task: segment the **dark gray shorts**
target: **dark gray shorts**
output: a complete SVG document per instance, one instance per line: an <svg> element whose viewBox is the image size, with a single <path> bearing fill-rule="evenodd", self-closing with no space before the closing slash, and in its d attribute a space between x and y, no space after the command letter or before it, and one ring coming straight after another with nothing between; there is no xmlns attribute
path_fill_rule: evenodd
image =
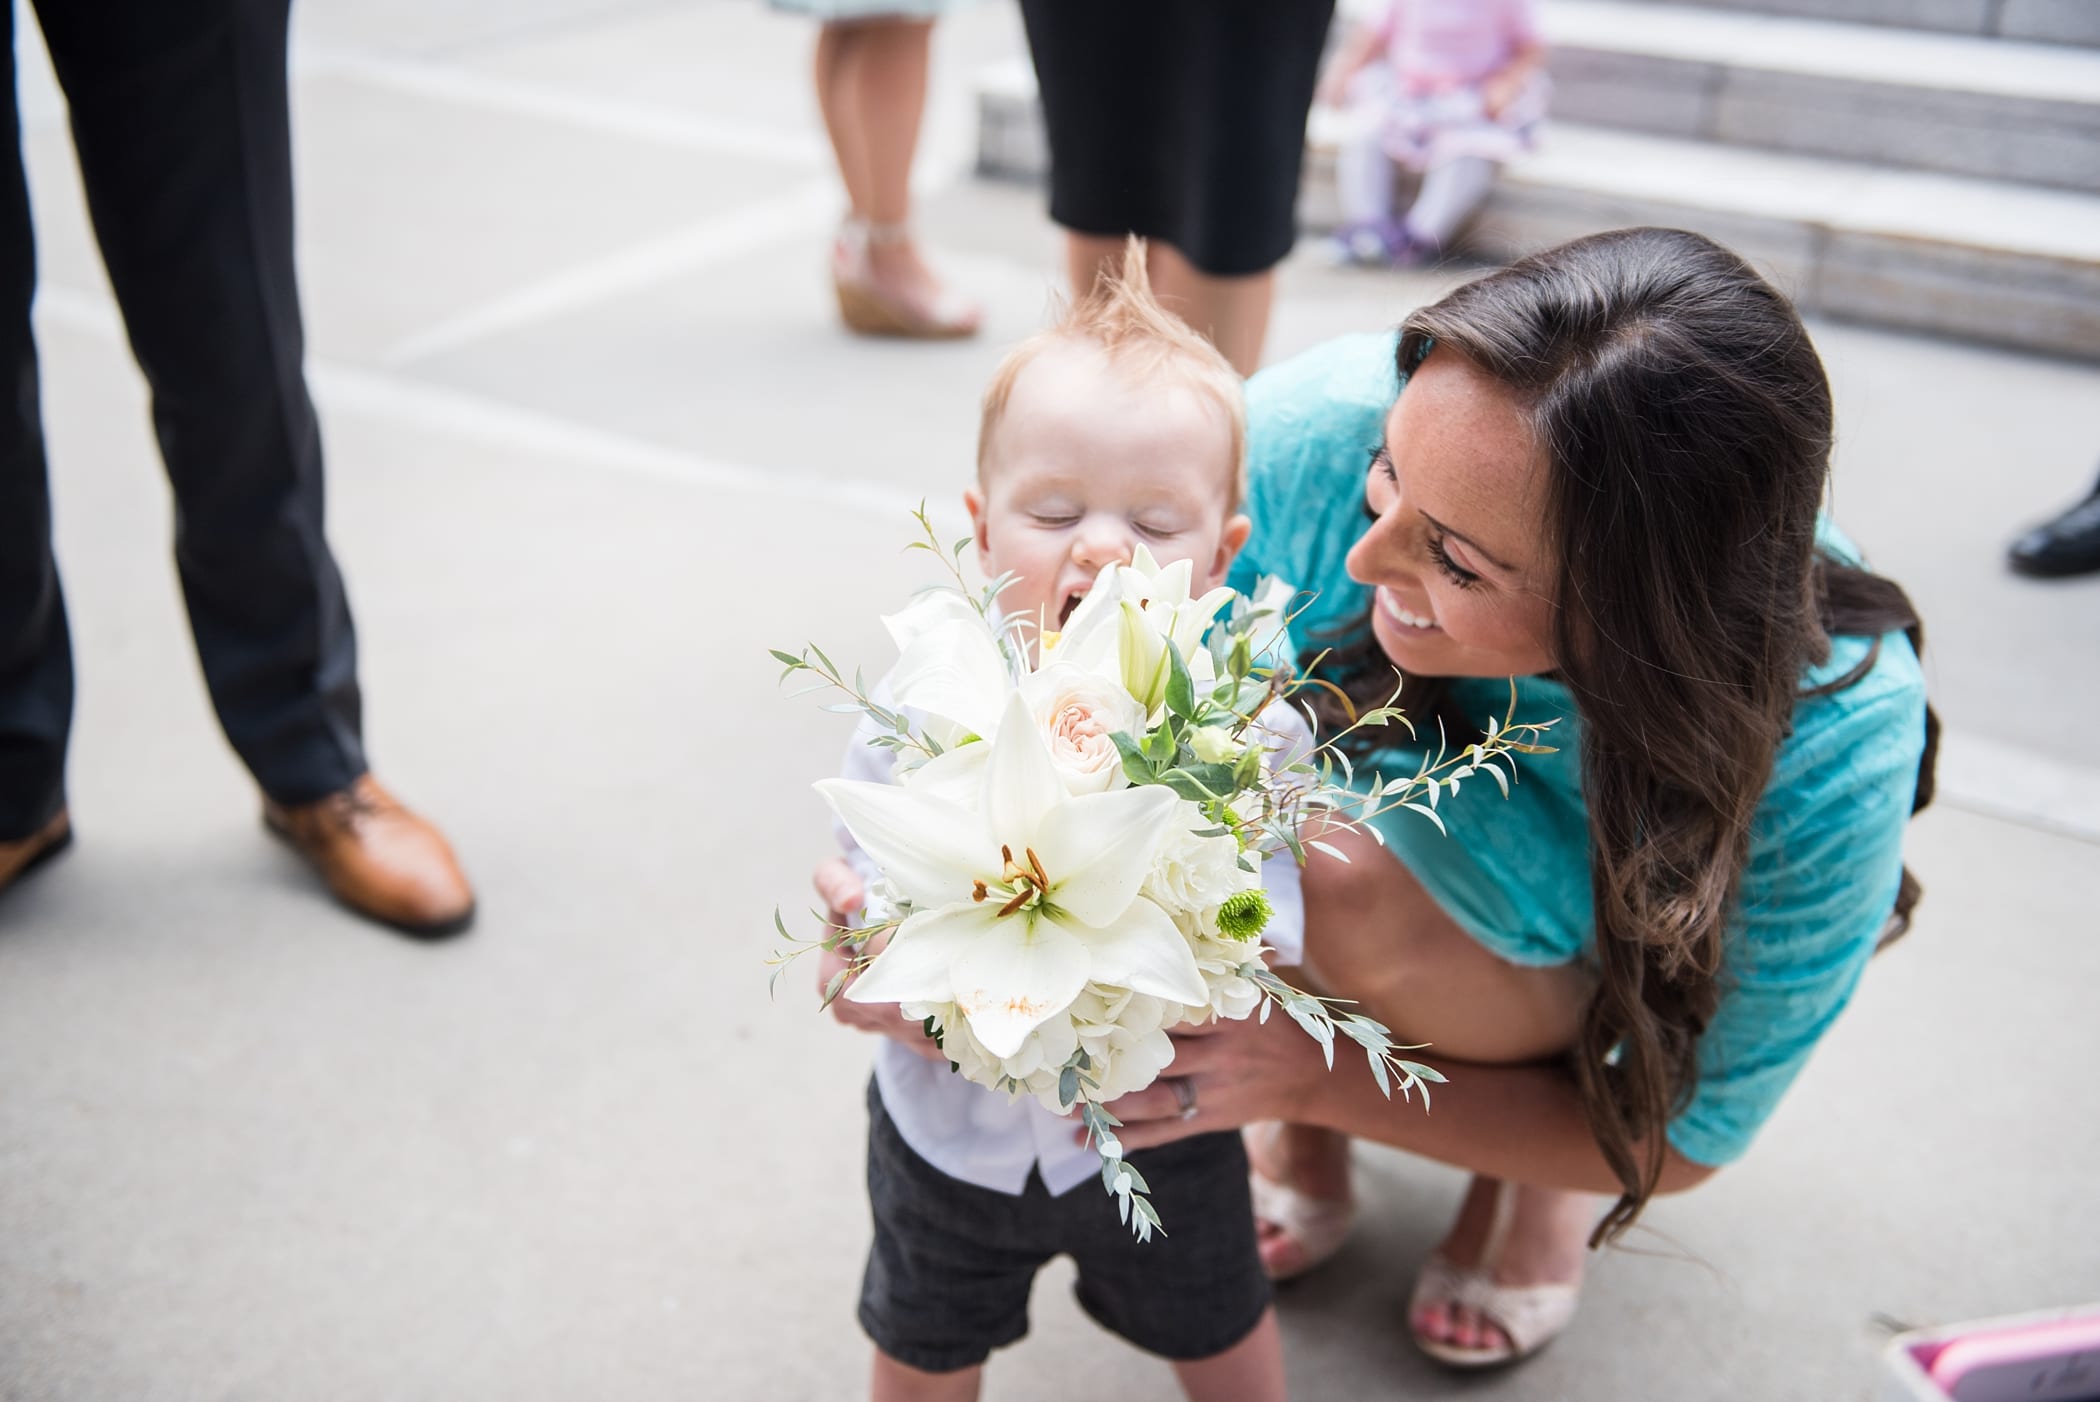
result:
<svg viewBox="0 0 2100 1402"><path fill-rule="evenodd" d="M1118 1217L1113 1200L1095 1177L1054 1198L1033 1171L1019 1197L957 1180L924 1161L900 1136L871 1080L868 1182L875 1229L858 1310L861 1325L886 1355L925 1372L947 1372L982 1363L991 1351L1026 1336L1028 1298L1036 1272L1055 1255L1070 1254L1078 1268L1076 1300L1103 1327L1141 1348L1175 1361L1213 1356L1238 1343L1258 1324L1272 1297L1257 1251L1245 1153L1237 1133L1208 1134L1130 1156L1147 1180L1168 1234L1140 1244Z"/></svg>

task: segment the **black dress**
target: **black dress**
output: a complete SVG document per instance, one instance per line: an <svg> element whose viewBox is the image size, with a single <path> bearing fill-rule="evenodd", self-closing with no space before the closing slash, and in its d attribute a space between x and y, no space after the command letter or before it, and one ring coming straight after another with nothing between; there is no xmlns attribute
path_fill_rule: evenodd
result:
<svg viewBox="0 0 2100 1402"><path fill-rule="evenodd" d="M1334 0L1020 0L1045 112L1052 171L1050 216L1075 233L1108 236L1134 233L1171 244L1202 272L1218 277L1263 273L1287 255L1295 238L1294 212L1309 111Z"/></svg>

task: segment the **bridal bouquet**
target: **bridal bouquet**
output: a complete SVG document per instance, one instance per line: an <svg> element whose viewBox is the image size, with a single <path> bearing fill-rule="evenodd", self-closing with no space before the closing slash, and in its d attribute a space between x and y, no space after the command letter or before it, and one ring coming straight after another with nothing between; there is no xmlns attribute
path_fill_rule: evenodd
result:
<svg viewBox="0 0 2100 1402"><path fill-rule="evenodd" d="M1410 780L1350 789L1350 764L1334 742L1358 728L1406 722L1391 705L1357 715L1348 732L1296 748L1262 717L1308 684L1288 670L1286 599L1217 589L1195 597L1188 562L1162 568L1141 548L1129 565L1107 567L1058 632L997 612L1003 581L972 592L957 567L967 541L943 552L922 511L920 548L938 555L954 578L883 621L901 653L881 692L842 672L815 645L775 659L846 697L831 708L868 717L895 761L891 784L828 779L815 785L878 868L861 926L797 940L775 914L788 959L811 948L849 948L854 958L823 996L900 1004L968 1080L1078 1115L1103 1161L1103 1182L1140 1240L1161 1226L1142 1176L1124 1160L1107 1101L1150 1084L1172 1059L1171 1027L1283 1010L1322 1045L1331 1068L1337 1034L1362 1047L1381 1090L1409 1095L1444 1077L1400 1055L1386 1028L1343 1005L1298 991L1264 965L1261 935L1270 913L1259 864L1338 850L1302 832L1366 826L1373 815L1404 805L1435 823L1438 795L1483 772L1507 792L1512 753L1539 751L1539 726L1490 721L1485 739L1453 755L1440 748Z"/></svg>

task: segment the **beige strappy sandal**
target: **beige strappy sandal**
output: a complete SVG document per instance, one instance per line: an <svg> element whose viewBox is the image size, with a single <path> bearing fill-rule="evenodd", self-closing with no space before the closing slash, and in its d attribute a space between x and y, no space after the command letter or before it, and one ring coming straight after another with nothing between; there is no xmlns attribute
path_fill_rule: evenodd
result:
<svg viewBox="0 0 2100 1402"><path fill-rule="evenodd" d="M1566 1329L1575 1314L1581 1282L1514 1286L1497 1285L1493 1275L1513 1218L1516 1186L1506 1181L1499 1185L1493 1219L1479 1265L1469 1268L1457 1266L1439 1252L1430 1254L1419 1274L1408 1308L1409 1330L1418 1346L1429 1356L1454 1368L1481 1369L1509 1364L1531 1356ZM1471 1348L1424 1336L1412 1322L1423 1309L1433 1305L1465 1305L1475 1310L1483 1319L1500 1329L1507 1341L1503 1346Z"/></svg>
<svg viewBox="0 0 2100 1402"><path fill-rule="evenodd" d="M1355 1206L1353 1196L1338 1199L1310 1196L1287 1184L1270 1179L1250 1168L1249 1183L1256 1220L1271 1223L1298 1245L1301 1260L1292 1270L1270 1273L1278 1282L1306 1275L1337 1254L1353 1229ZM1282 1124L1255 1126L1249 1132L1281 1133Z"/></svg>
<svg viewBox="0 0 2100 1402"><path fill-rule="evenodd" d="M914 306L876 287L869 274L869 247L904 242L912 237L909 225L898 223L876 223L850 216L844 222L834 246L833 277L841 318L850 331L869 336L930 340L960 339L975 335L983 319L979 305L944 289L928 307Z"/></svg>

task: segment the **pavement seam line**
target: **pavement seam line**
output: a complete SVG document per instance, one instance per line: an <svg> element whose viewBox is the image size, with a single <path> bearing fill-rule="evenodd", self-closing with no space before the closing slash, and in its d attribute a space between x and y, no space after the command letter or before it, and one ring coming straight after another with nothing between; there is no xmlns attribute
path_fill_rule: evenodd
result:
<svg viewBox="0 0 2100 1402"><path fill-rule="evenodd" d="M383 56L346 49L322 48L305 51L298 69L300 78L347 77L452 105L546 121L610 136L697 151L818 169L828 165L832 157L817 135L763 124L609 100L546 84L497 76L448 63Z"/></svg>
<svg viewBox="0 0 2100 1402"><path fill-rule="evenodd" d="M399 367L500 334L518 330L756 251L786 236L815 228L839 201L829 179L804 183L788 193L570 267L515 288L466 311L405 336L380 353L381 365Z"/></svg>

